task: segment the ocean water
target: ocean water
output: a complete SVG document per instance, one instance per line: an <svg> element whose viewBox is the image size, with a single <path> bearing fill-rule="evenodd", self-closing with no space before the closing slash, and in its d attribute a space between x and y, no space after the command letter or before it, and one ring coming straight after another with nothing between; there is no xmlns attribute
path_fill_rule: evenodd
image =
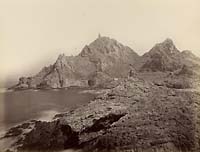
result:
<svg viewBox="0 0 200 152"><path fill-rule="evenodd" d="M58 113L65 112L66 110L70 110L77 107L87 103L88 102L94 99L95 95L90 93L83 93L83 89L72 88L71 89L63 90L33 90L15 91L9 92L11 91L5 91L5 90L0 92L0 133L4 132L6 130L11 127L31 119L38 119L48 121L52 119L54 115Z"/></svg>

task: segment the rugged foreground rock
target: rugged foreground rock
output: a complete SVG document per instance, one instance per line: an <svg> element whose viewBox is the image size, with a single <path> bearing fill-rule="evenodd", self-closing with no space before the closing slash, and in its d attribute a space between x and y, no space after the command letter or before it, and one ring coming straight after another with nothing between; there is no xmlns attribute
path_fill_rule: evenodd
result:
<svg viewBox="0 0 200 152"><path fill-rule="evenodd" d="M32 121L27 123L10 129L4 138L15 138L16 142L11 146L18 151L55 151L67 149L76 149L87 152L90 151L116 151L153 152L157 151L166 152L200 152L200 59L194 55L189 51L179 51L174 44L172 40L168 39L161 43L156 44L150 51L141 56L139 56L128 47L124 46L115 40L105 37L100 37L83 49L80 54L74 57L69 57L60 55L54 65L45 68L35 76L27 78L23 77L13 89L46 88L62 88L72 86L88 86L94 89L97 88L101 94L88 104L62 114L56 115L52 122L48 122Z"/></svg>
<svg viewBox="0 0 200 152"><path fill-rule="evenodd" d="M118 85L111 89L107 89L104 93L100 95L93 101L88 104L71 111L62 114L56 115L52 122L41 122L35 121L33 129L23 135L13 134L13 136L17 136L18 141L14 145L19 151L28 150L28 151L35 150L60 150L72 148L79 149L86 152L91 151L145 151L186 152L198 152L200 149L200 94L199 90L178 89L170 88L163 86L159 86L141 79L130 77L130 78L118 80ZM9 133L10 138L13 133Z"/></svg>

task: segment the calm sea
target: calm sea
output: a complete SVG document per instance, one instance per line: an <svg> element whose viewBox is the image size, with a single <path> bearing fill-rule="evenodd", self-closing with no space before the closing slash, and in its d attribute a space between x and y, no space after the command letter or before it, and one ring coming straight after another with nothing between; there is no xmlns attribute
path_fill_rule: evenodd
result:
<svg viewBox="0 0 200 152"><path fill-rule="evenodd" d="M50 119L57 113L63 112L67 110L69 110L86 103L93 99L94 99L95 95L94 94L86 93L80 93L84 90L81 89L73 88L72 89L64 90L38 90L40 91L30 90L19 91L7 92L1 91L0 96L0 130L1 132L6 129L17 124L24 122L31 119L42 119L46 120Z"/></svg>

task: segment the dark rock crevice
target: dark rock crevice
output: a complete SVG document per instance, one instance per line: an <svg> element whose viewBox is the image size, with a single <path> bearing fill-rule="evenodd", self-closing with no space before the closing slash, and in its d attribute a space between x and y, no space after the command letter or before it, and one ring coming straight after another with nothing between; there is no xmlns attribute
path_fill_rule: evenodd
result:
<svg viewBox="0 0 200 152"><path fill-rule="evenodd" d="M124 113L120 114L116 114L112 113L110 114L105 116L97 120L93 120L93 123L95 123L91 126L86 128L81 132L84 133L97 132L101 130L108 129L113 123L118 121L121 118L127 114Z"/></svg>

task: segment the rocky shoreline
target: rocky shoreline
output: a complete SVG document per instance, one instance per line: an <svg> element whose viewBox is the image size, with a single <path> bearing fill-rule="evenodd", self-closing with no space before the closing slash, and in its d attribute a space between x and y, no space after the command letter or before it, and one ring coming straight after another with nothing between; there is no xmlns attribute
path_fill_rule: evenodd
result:
<svg viewBox="0 0 200 152"><path fill-rule="evenodd" d="M100 37L90 44L85 46L79 55L75 56L70 56L60 55L54 64L43 68L39 73L32 77L23 77L19 79L19 83L11 88L15 90L32 89L63 89L74 86L88 88L84 91L99 94L96 98L88 103L73 110L55 116L53 120L49 122L34 120L10 129L5 135L3 139L11 138L15 138L16 142L10 146L16 151L20 151L24 152L29 151L59 151L71 149L80 150L86 152L157 152L200 152L200 146L200 59L189 51L179 51L176 47L171 39L166 39L164 42L156 44L150 51L141 56L137 55L131 48L125 46L113 39L106 37Z"/></svg>
<svg viewBox="0 0 200 152"><path fill-rule="evenodd" d="M56 115L51 122L32 121L10 129L3 138L15 137L19 140L12 145L19 151L55 151L69 149L80 149L83 151L153 151L166 151L197 152L200 147L200 115L199 111L200 107L200 93L197 91L190 92L178 89L173 89L155 85L136 78L130 78L126 79L121 79L118 86L108 90L96 97L96 99L90 103L68 112ZM22 130L26 130L25 134Z"/></svg>

